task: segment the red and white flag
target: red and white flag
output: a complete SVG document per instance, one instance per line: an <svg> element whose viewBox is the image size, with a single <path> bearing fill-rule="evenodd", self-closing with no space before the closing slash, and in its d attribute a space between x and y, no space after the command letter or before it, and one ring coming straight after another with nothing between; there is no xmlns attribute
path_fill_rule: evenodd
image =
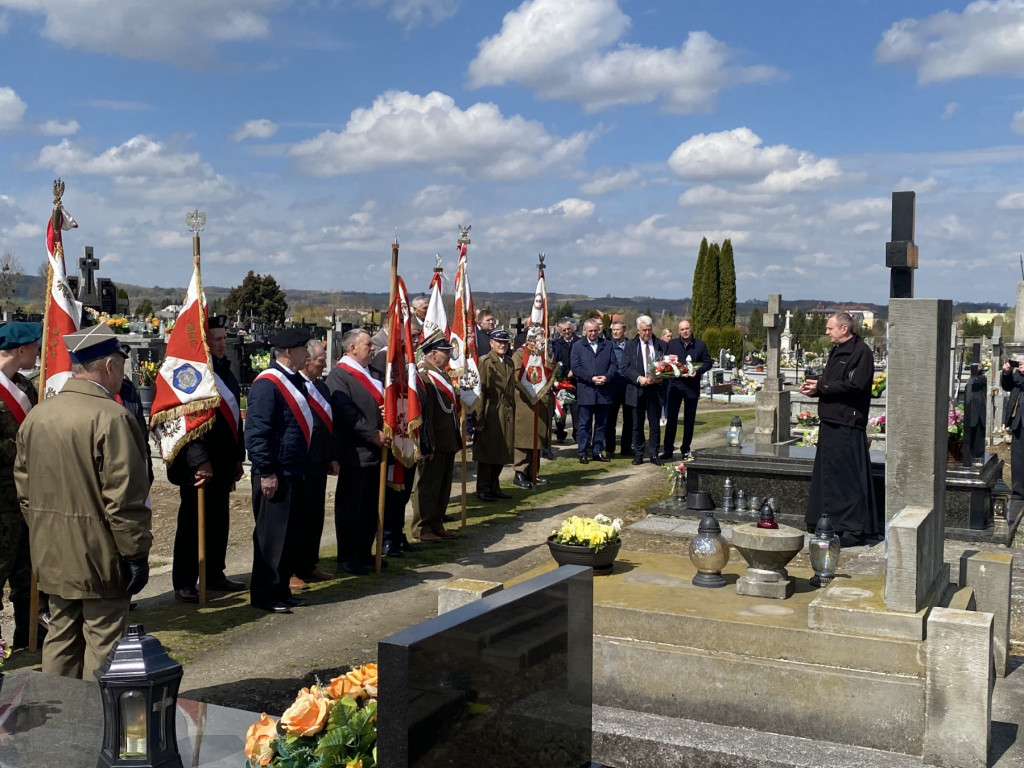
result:
<svg viewBox="0 0 1024 768"><path fill-rule="evenodd" d="M476 331L474 306L467 272L466 243L459 243L459 261L455 281L455 304L450 336L452 347L450 369L453 379L459 386L461 403L468 413L472 413L481 395L481 385L478 366L478 351L476 347Z"/></svg>
<svg viewBox="0 0 1024 768"><path fill-rule="evenodd" d="M64 334L78 332L83 306L75 297L68 283L62 241L62 230L70 230L78 226L74 219L67 213L62 204L56 203L53 214L47 224L46 243L49 266L48 282L44 313L45 336L41 346L42 370L45 380L42 396L49 397L58 393L70 376L71 363L63 338Z"/></svg>
<svg viewBox="0 0 1024 768"><path fill-rule="evenodd" d="M412 315L404 282L401 277L396 277L396 293L388 313L389 337L384 392L384 433L391 438L391 450L397 461L406 467L413 466L419 456L419 429L422 422L422 408L419 389L419 378L415 358L415 348L412 340L411 319ZM394 483L399 486L404 483L396 463Z"/></svg>
<svg viewBox="0 0 1024 768"><path fill-rule="evenodd" d="M447 315L442 300L442 273L439 268L434 270L430 285L430 294L427 312L423 322L422 334L423 334L422 342L434 341L442 335L447 339L450 337L450 329L448 325Z"/></svg>
<svg viewBox="0 0 1024 768"><path fill-rule="evenodd" d="M150 429L158 437L165 462L170 463L185 444L199 436L212 427L221 399L216 383L207 342L207 306L202 287L198 258L196 259L193 274L183 307L168 338L166 355L156 380L156 388L151 411Z"/></svg>
<svg viewBox="0 0 1024 768"><path fill-rule="evenodd" d="M543 263L539 267L539 276L532 308L518 381L520 387L531 404L536 404L549 390L553 382L553 368L547 336L547 303L546 284Z"/></svg>

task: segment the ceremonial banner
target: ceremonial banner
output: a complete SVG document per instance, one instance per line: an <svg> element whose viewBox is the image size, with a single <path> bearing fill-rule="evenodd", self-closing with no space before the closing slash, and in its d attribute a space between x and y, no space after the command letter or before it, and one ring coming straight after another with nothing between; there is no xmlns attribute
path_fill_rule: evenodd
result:
<svg viewBox="0 0 1024 768"><path fill-rule="evenodd" d="M451 336L445 309L442 300L442 273L439 268L435 268L430 285L430 292L428 308L424 319L422 332L423 337L421 342L434 341L442 335L447 339Z"/></svg>
<svg viewBox="0 0 1024 768"><path fill-rule="evenodd" d="M553 382L553 368L547 336L547 300L543 256L539 268L539 275L521 367L518 376L518 383L531 405L535 404L548 392Z"/></svg>
<svg viewBox="0 0 1024 768"><path fill-rule="evenodd" d="M159 440L165 462L170 463L185 444L208 430L212 425L221 400L213 372L207 340L207 305L202 289L198 258L197 257L185 302L168 339L166 355L156 380L156 389L151 411L150 428Z"/></svg>
<svg viewBox="0 0 1024 768"><path fill-rule="evenodd" d="M412 340L411 313L405 285L401 277L397 277L395 295L388 315L389 337L384 393L384 433L391 438L391 449L396 460L406 467L413 466L419 456L419 428L422 422L422 409L419 390L419 378L415 358L415 350ZM403 484L404 480L396 464L394 483L399 486Z"/></svg>
<svg viewBox="0 0 1024 768"><path fill-rule="evenodd" d="M476 348L476 336L475 315L471 291L467 273L466 246L463 242L459 246L460 257L455 280L455 302L454 315L450 335L450 341L453 347L449 366L453 379L459 384L461 403L468 413L472 413L481 393L481 385L478 367L478 352Z"/></svg>
<svg viewBox="0 0 1024 768"><path fill-rule="evenodd" d="M45 382L40 397L49 397L59 392L70 375L71 362L63 338L64 334L78 332L82 313L82 304L76 300L67 280L62 240L62 230L70 230L78 226L74 219L68 215L60 201L60 196L63 192L63 182L54 183L55 201L53 214L47 224L46 243L49 265L47 290L44 312L44 336L41 346L41 367Z"/></svg>

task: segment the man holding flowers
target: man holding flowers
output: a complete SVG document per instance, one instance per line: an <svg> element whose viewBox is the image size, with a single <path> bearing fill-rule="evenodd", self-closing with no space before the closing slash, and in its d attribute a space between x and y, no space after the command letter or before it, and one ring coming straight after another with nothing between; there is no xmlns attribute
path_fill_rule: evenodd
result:
<svg viewBox="0 0 1024 768"><path fill-rule="evenodd" d="M678 323L678 338L672 339L668 344L667 353L674 356L686 366L687 370L683 375L669 379L667 383L667 421L662 459L671 459L673 455L679 411L684 402L683 434L681 453L685 461L692 458L691 446L700 391L701 378L705 372L711 369L713 361L704 342L693 335L691 323L687 318Z"/></svg>

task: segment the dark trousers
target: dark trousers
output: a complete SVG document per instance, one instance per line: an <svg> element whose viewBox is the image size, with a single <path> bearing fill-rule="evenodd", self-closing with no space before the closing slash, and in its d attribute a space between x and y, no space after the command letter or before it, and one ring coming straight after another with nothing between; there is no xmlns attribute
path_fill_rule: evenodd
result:
<svg viewBox="0 0 1024 768"><path fill-rule="evenodd" d="M6 581L10 586L10 600L13 605L15 622L13 642L15 648L27 647L29 624L37 619L30 617L31 573L31 564L28 527L18 506L0 512L0 593Z"/></svg>
<svg viewBox="0 0 1024 768"><path fill-rule="evenodd" d="M384 516L383 537L385 546L389 543L402 543L404 533L406 508L411 496L418 471L418 466L408 467L402 466L404 481L400 488L394 488L390 480L386 487Z"/></svg>
<svg viewBox="0 0 1024 768"><path fill-rule="evenodd" d="M684 415L683 422L683 438L681 446L681 453L685 455L691 448L692 440L699 397L686 397L682 388L672 388L668 390L667 409L667 421L664 438L664 451L669 454L673 452L677 428L679 412L682 405Z"/></svg>
<svg viewBox="0 0 1024 768"><path fill-rule="evenodd" d="M305 501L303 505L302 527L297 554L295 560L295 575L302 577L309 576L318 565L320 548L325 516L327 474L327 466L319 465L306 466L305 483Z"/></svg>
<svg viewBox="0 0 1024 768"><path fill-rule="evenodd" d="M499 477L504 465L502 464L492 464L477 462L477 468L476 489L477 493L489 493L500 489L500 484Z"/></svg>
<svg viewBox="0 0 1024 768"><path fill-rule="evenodd" d="M606 444L609 453L613 452L617 443L616 436L616 426L620 411L622 415L622 427L620 435L620 451L624 454L632 454L633 409L625 404L625 397L624 393L618 396L613 396L613 401L609 408L606 425Z"/></svg>
<svg viewBox="0 0 1024 768"><path fill-rule="evenodd" d="M633 415L633 445L634 457L639 458L643 457L645 443L644 430L645 420L648 427L648 436L646 441L649 455L652 459L658 455L660 439L661 402L656 384L640 389Z"/></svg>
<svg viewBox="0 0 1024 768"><path fill-rule="evenodd" d="M339 473L335 497L335 522L338 551L338 563L359 563L372 554L378 522L380 465L365 467L342 467Z"/></svg>
<svg viewBox="0 0 1024 768"><path fill-rule="evenodd" d="M450 500L453 480L456 452L435 452L432 459L428 460L418 469L416 483L413 496L413 534L417 536L427 532L438 533L443 527L443 516Z"/></svg>
<svg viewBox="0 0 1024 768"><path fill-rule="evenodd" d="M205 520L205 570L207 583L213 583L225 577L225 559L229 532L230 510L229 498L233 481L228 475L215 475L205 486L204 516ZM173 550L172 583L175 590L196 587L199 576L198 547L198 489L190 484L179 486L180 501Z"/></svg>
<svg viewBox="0 0 1024 768"><path fill-rule="evenodd" d="M252 495L255 526L253 535L254 552L250 588L251 604L258 606L266 606L291 597L288 581L295 571L295 559L302 531L303 507L305 500L303 476L278 475L278 487L272 499L267 499L262 493L259 474L252 473Z"/></svg>
<svg viewBox="0 0 1024 768"><path fill-rule="evenodd" d="M1017 428L1012 430L1011 451L1011 465L1012 499L1020 501L1024 501L1024 428Z"/></svg>
<svg viewBox="0 0 1024 768"><path fill-rule="evenodd" d="M610 406L605 404L584 405L580 404L578 410L580 419L576 435L579 456L587 455L588 449L595 455L605 452L605 432L608 413Z"/></svg>

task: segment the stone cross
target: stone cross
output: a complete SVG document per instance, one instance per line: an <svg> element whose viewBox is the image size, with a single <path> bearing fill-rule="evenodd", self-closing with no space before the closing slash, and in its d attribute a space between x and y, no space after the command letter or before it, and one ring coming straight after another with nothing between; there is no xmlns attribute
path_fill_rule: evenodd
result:
<svg viewBox="0 0 1024 768"><path fill-rule="evenodd" d="M792 315L791 311L787 309L785 316L786 321L784 331L786 332L790 332L790 322Z"/></svg>
<svg viewBox="0 0 1024 768"><path fill-rule="evenodd" d="M81 293L79 297L85 303L95 303L98 299L94 277L94 273L99 269L99 260L94 257L94 250L92 246L83 246L83 257L79 259L78 264L82 277Z"/></svg>
<svg viewBox="0 0 1024 768"><path fill-rule="evenodd" d="M515 329L516 335L523 332L526 327L524 318L517 316L509 319L509 329Z"/></svg>
<svg viewBox="0 0 1024 768"><path fill-rule="evenodd" d="M790 405L790 392L783 392L783 382L780 376L780 354L781 294L769 294L767 310L763 316L763 324L767 332L767 355L763 389L755 395L755 426L754 439L755 445L765 446L789 439Z"/></svg>
<svg viewBox="0 0 1024 768"><path fill-rule="evenodd" d="M886 244L886 266L891 269L890 282L890 298L913 298L914 290L914 271L918 266L918 248L914 243L916 196L914 191L892 192L892 206L891 241Z"/></svg>
<svg viewBox="0 0 1024 768"><path fill-rule="evenodd" d="M776 391L781 390L780 379L780 326L781 294L769 294L767 309L762 318L762 322L767 334L767 352L765 368L766 372L764 386L766 390L770 387Z"/></svg>

